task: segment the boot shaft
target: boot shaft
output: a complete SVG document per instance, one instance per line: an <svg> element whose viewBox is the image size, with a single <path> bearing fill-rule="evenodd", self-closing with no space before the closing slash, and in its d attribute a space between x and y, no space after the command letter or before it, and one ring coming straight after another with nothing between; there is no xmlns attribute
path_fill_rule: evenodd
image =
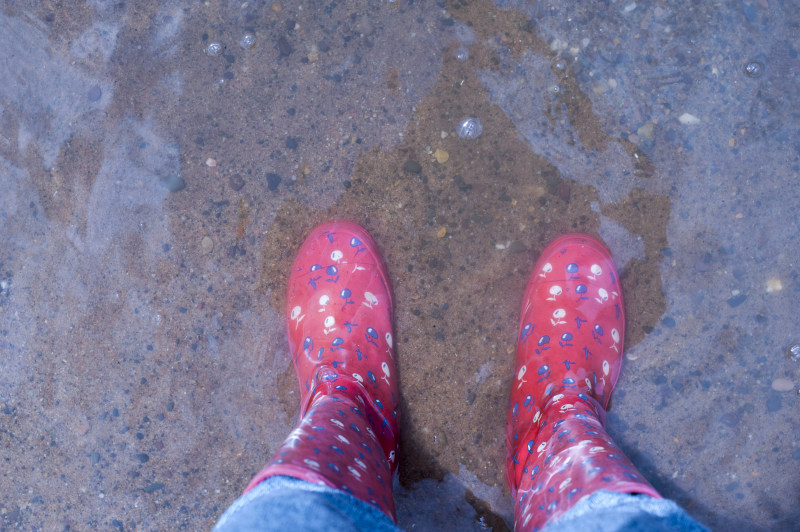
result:
<svg viewBox="0 0 800 532"><path fill-rule="evenodd" d="M515 520L518 530L535 530L564 514L582 498L600 490L645 494L657 498L662 497L644 478L605 431L605 411L594 398L579 394L553 399L544 409L538 434L524 442L523 449L516 457L518 463L513 466L515 485L512 491L515 498Z"/></svg>
<svg viewBox="0 0 800 532"><path fill-rule="evenodd" d="M378 508L391 518L396 519L392 489L393 469L382 447L379 437L360 404L347 395L339 393L318 394L299 424L290 434L267 465L252 479L245 493L267 478L277 475L285 475L341 490Z"/></svg>

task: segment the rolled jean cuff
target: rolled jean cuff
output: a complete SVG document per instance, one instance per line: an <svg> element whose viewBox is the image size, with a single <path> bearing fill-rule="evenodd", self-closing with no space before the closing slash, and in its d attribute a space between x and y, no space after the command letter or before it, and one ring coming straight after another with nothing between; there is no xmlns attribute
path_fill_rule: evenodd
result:
<svg viewBox="0 0 800 532"><path fill-rule="evenodd" d="M600 490L582 499L566 513L556 520L550 523L543 529L547 532L636 532L640 531L665 532L710 532L707 528L696 521L672 500L628 493Z"/></svg>
<svg viewBox="0 0 800 532"><path fill-rule="evenodd" d="M389 517L373 506L337 489L286 476L270 476L237 499L222 515L214 528L214 532L283 531L287 530L359 532L363 531L400 532Z"/></svg>

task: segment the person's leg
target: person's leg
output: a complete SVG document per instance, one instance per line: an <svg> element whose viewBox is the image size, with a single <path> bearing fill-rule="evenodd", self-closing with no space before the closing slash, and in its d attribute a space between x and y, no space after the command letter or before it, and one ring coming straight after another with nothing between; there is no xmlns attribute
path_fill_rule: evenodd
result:
<svg viewBox="0 0 800 532"><path fill-rule="evenodd" d="M584 235L566 235L557 239L546 248L533 271L524 297L507 429L507 479L515 499L515 521L517 530L536 530L553 522L585 497L602 490L661 498L657 491L645 480L605 431L605 411L620 373L625 324L623 300L616 269L608 251L599 241Z"/></svg>
<svg viewBox="0 0 800 532"><path fill-rule="evenodd" d="M383 260L376 246L364 229L350 222L333 222L317 227L299 249L289 280L286 309L288 339L301 390L301 421L263 470L256 475L245 490L245 495L266 479L278 475L291 477L341 491L342 496L351 496L375 507L391 519L395 519L392 480L397 467L397 447L399 428L399 400L392 337L392 301ZM265 519L278 518L282 507L270 504L273 514Z"/></svg>

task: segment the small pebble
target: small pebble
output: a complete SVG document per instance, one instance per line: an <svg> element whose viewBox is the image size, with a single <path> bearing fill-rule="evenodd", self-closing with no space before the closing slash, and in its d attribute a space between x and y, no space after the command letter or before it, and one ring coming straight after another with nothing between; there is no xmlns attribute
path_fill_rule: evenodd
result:
<svg viewBox="0 0 800 532"><path fill-rule="evenodd" d="M416 161L409 159L404 163L403 168L406 172L416 174L420 174L422 170L421 165Z"/></svg>
<svg viewBox="0 0 800 532"><path fill-rule="evenodd" d="M212 158L208 158L205 162L205 164L209 167L215 167L217 166L217 162L216 160Z"/></svg>
<svg viewBox="0 0 800 532"><path fill-rule="evenodd" d="M437 232L437 237L439 238L443 238L446 234L447 232L446 227L441 227Z"/></svg>
<svg viewBox="0 0 800 532"><path fill-rule="evenodd" d="M218 42L211 42L206 46L205 51L206 54L213 57L221 55L223 49L222 45Z"/></svg>
<svg viewBox="0 0 800 532"><path fill-rule="evenodd" d="M157 482L151 484L144 488L145 493L152 493L159 490L164 490L165 486L165 484L163 483Z"/></svg>
<svg viewBox="0 0 800 532"><path fill-rule="evenodd" d="M782 284L780 279L768 279L766 285L766 292L769 293L777 292L782 290Z"/></svg>
<svg viewBox="0 0 800 532"><path fill-rule="evenodd" d="M442 164L446 163L449 159L449 153L445 151L440 149L436 149L434 153L434 156L438 163Z"/></svg>
<svg viewBox="0 0 800 532"><path fill-rule="evenodd" d="M794 389L794 383L790 379L781 377L782 378L777 378L772 381L772 389L781 392L785 392L790 391Z"/></svg>
<svg viewBox="0 0 800 532"><path fill-rule="evenodd" d="M456 58L461 61L464 62L468 60L469 56L468 50L465 46L461 46L457 49L456 54Z"/></svg>
<svg viewBox="0 0 800 532"><path fill-rule="evenodd" d="M648 122L638 128L637 133L640 137L644 138L651 141L654 140L654 125L652 122Z"/></svg>
<svg viewBox="0 0 800 532"><path fill-rule="evenodd" d="M739 293L727 299L727 303L731 308L735 308L742 304L747 298L746 294Z"/></svg>
<svg viewBox="0 0 800 532"><path fill-rule="evenodd" d="M213 241L210 237L206 236L202 239L201 243L201 247L204 255L205 254L210 254L213 249L214 245Z"/></svg>
<svg viewBox="0 0 800 532"><path fill-rule="evenodd" d="M680 123L684 125L695 125L701 123L701 120L697 117L689 113L683 113L679 118Z"/></svg>
<svg viewBox="0 0 800 532"><path fill-rule="evenodd" d="M272 191L276 191L282 179L279 175L275 173L270 172L266 175L268 187L268 190Z"/></svg>
<svg viewBox="0 0 800 532"><path fill-rule="evenodd" d="M287 39L283 35L277 39L276 44L276 48L278 49L280 57L285 57L289 56L292 52L293 48Z"/></svg>

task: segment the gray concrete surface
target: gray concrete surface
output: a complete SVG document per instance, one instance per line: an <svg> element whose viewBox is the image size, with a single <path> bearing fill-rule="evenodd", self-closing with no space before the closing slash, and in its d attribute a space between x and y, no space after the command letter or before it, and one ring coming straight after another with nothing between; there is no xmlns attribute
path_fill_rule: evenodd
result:
<svg viewBox="0 0 800 532"><path fill-rule="evenodd" d="M0 349L0 530L208 530L280 443L296 419L298 395L283 330L284 283L297 245L316 223L336 216L367 226L387 256L396 304L396 332L404 412L398 504L400 524L409 530L503 530L511 526L511 501L503 480L503 428L521 294L531 266L549 239L569 230L602 236L618 260L628 307L627 360L609 417L609 431L658 489L713 529L793 530L800 521L800 365L786 358L786 347L798 341L798 247L800 68L795 32L800 16L790 3L760 0L731 3L679 2L358 1L344 2L62 2L29 0L0 7ZM479 117L484 133L471 141L454 135L460 120Z"/></svg>

